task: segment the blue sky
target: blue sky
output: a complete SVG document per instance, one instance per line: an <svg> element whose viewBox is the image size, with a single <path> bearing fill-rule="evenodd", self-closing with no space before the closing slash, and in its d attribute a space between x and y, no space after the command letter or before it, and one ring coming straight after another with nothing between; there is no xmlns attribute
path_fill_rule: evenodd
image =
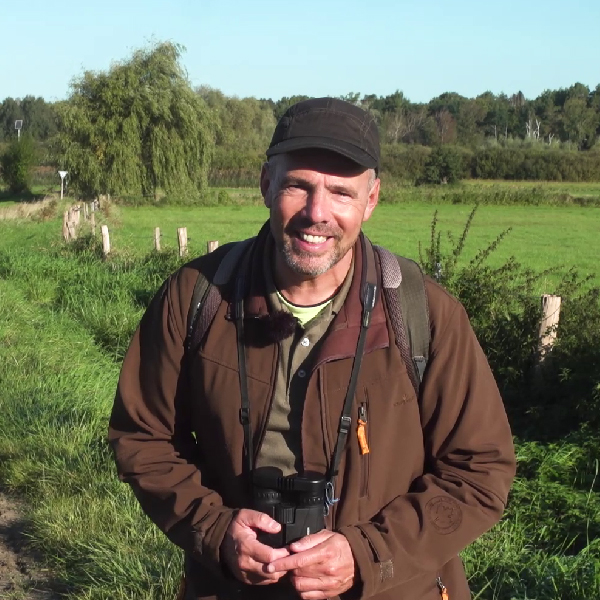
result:
<svg viewBox="0 0 600 600"><path fill-rule="evenodd" d="M493 3L482 0L307 0L296 2L265 0L147 0L143 1L28 0L25 4L0 0L0 21L3 31L0 58L0 99L30 94L52 100L68 97L70 80L85 70L106 70L113 61L127 58L133 50L154 41L171 40L187 47L182 59L192 85L208 84L230 95L278 98L299 93L317 96L355 92L385 95L401 89L411 101L425 101L448 90L472 97L485 91L513 93L520 90L530 99L545 90L569 86L578 81L593 87L600 83L600 0L505 0Z"/></svg>

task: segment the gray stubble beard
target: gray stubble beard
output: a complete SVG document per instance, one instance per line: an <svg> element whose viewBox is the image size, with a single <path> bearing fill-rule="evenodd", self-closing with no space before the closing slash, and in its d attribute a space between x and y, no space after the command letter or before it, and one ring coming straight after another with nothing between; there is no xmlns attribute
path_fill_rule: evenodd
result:
<svg viewBox="0 0 600 600"><path fill-rule="evenodd" d="M283 239L282 248L278 248L282 255L286 264L290 269L299 274L312 277L316 277L326 272L335 266L346 254L350 249L336 245L333 252L329 255L328 259L317 267L310 267L310 259L314 257L309 253L294 251L292 248L292 242L290 238ZM309 260L307 265L302 259L303 257Z"/></svg>

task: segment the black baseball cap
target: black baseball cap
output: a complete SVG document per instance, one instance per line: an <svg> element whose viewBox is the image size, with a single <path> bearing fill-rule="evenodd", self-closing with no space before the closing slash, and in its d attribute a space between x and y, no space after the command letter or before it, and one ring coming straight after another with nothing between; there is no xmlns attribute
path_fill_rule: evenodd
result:
<svg viewBox="0 0 600 600"><path fill-rule="evenodd" d="M367 168L379 169L380 149L378 128L373 116L358 106L336 98L314 98L291 105L278 122L269 147L265 155L269 156L305 149L317 148L329 150L338 153Z"/></svg>

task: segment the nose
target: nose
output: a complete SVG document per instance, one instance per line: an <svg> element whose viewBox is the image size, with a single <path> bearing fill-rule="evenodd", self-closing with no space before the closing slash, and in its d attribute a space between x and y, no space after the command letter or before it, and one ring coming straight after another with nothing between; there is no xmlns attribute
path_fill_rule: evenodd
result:
<svg viewBox="0 0 600 600"><path fill-rule="evenodd" d="M313 188L307 196L306 203L303 212L305 216L315 223L324 222L329 222L331 218L331 204L329 196L324 186L318 185Z"/></svg>

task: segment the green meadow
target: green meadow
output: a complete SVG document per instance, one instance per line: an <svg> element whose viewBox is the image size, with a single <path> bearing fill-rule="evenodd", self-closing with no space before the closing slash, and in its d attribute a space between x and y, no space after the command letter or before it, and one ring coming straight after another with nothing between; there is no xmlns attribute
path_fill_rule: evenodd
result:
<svg viewBox="0 0 600 600"><path fill-rule="evenodd" d="M575 266L580 274L598 277L600 270L598 263L600 252L600 207L563 206L506 206L487 205L479 207L468 235L462 260L466 262L503 232L510 229L506 237L490 257L490 264L497 266L513 257L526 266L539 271L557 267L559 273ZM177 248L177 227L187 227L190 255L205 253L207 240L216 240L223 243L252 236L268 217L266 209L260 205L257 197L254 205L233 205L206 207L113 207L107 220L112 249L143 254L153 249L155 226L161 229L161 246ZM473 206L444 204L434 205L412 201L393 204L381 204L363 229L374 243L383 245L395 252L415 259L419 259L419 248L424 249L430 242L432 220L436 211L442 246L449 243L448 232L456 239L462 232L467 218ZM559 279L556 275L549 278L549 287Z"/></svg>
<svg viewBox="0 0 600 600"><path fill-rule="evenodd" d="M214 190L212 205L141 207L107 204L96 216L96 239L89 238L89 223L82 221L78 240L66 245L61 238L63 204L56 203L36 216L2 219L2 211L15 206L0 201L0 480L2 487L25 500L27 532L33 546L41 550L51 574L50 583L68 599L101 600L174 600L181 570L181 555L142 514L128 488L118 482L106 440L107 422L122 356L147 302L165 276L178 265L176 228L187 226L190 255L204 253L209 239L223 243L253 235L268 216L257 191L228 189L219 196ZM550 409L539 403L514 427L519 469L504 520L463 553L476 600L585 600L600 595L600 486L598 479L600 440L596 429L577 422L573 427L560 429L562 422L588 409L593 424L593 407L600 406L600 380L596 391L574 394L583 387L565 389L565 412L552 412L552 422L543 420ZM600 208L571 202L561 205L551 203L534 205L482 204L477 211L460 260L463 265L508 228L512 229L488 260L498 267L511 255L528 268L540 271L557 266L557 273L541 279L538 290L551 292L562 274L573 266L600 285L597 257L600 253ZM436 210L442 246L452 247L446 232L458 239L473 205L413 197L430 192L409 189L404 200L382 202L364 229L375 242L414 258L430 243L432 219ZM591 313L575 320L566 315L566 331L581 331L581 361L598 360L591 343L598 338L598 316ZM102 223L109 227L112 255L102 260L98 239ZM153 251L154 227L161 228L161 254ZM587 184L576 192L594 198L600 187ZM26 599L30 590L16 590L10 600ZM582 362L586 370L597 374L597 362ZM551 436L542 424L546 422L562 432ZM572 183L568 191L557 189L547 194L575 194ZM567 379L576 361L566 366L562 378Z"/></svg>

